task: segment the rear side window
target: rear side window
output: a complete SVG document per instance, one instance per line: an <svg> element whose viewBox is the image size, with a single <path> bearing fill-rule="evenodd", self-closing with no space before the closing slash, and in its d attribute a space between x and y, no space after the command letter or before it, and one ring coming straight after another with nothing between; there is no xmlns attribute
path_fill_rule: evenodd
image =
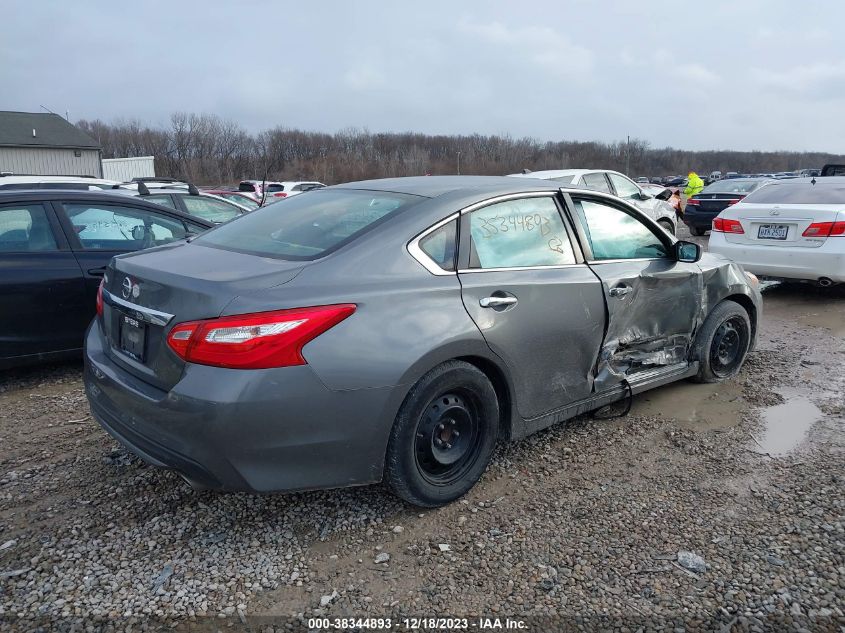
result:
<svg viewBox="0 0 845 633"><path fill-rule="evenodd" d="M245 215L236 222L222 226L196 239L194 243L251 254L295 260L310 260L318 258L352 241L388 218L409 208L425 198L412 195L377 191L326 189L307 196L291 196L284 203L266 206Z"/></svg>
<svg viewBox="0 0 845 633"><path fill-rule="evenodd" d="M434 231L419 241L419 248L440 267L445 271L455 272L456 236L457 220L453 220Z"/></svg>
<svg viewBox="0 0 845 633"><path fill-rule="evenodd" d="M149 248L186 238L185 226L179 221L145 209L108 204L86 203L64 203L64 208L72 224L83 247L88 250L105 250L128 251Z"/></svg>
<svg viewBox="0 0 845 633"><path fill-rule="evenodd" d="M556 204L551 197L538 197L521 199L493 204L470 213L470 268L482 269L566 265L575 263L575 258L569 238Z"/></svg>
<svg viewBox="0 0 845 633"><path fill-rule="evenodd" d="M585 188L592 190L608 193L612 193L606 177L603 173L591 173L583 176L582 178Z"/></svg>
<svg viewBox="0 0 845 633"><path fill-rule="evenodd" d="M169 207L175 209L176 207L170 195L160 195L152 194L154 195L144 196L143 199L149 202Z"/></svg>
<svg viewBox="0 0 845 633"><path fill-rule="evenodd" d="M829 184L823 184L823 180L819 179L814 186L808 182L784 184L776 183L768 184L759 188L745 198L743 202L752 203L763 203L818 204L845 204L845 183Z"/></svg>
<svg viewBox="0 0 845 633"><path fill-rule="evenodd" d="M17 205L9 207L0 207L0 253L56 251L57 247L46 213L42 205L38 204L31 205Z"/></svg>

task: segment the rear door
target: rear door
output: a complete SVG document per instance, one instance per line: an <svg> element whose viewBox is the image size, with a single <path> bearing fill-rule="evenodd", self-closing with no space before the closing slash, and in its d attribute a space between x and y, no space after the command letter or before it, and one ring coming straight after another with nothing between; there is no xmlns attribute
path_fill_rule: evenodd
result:
<svg viewBox="0 0 845 633"><path fill-rule="evenodd" d="M38 202L0 204L0 358L17 357L80 348L87 321L83 317L85 300L82 272L67 243L50 207Z"/></svg>
<svg viewBox="0 0 845 633"><path fill-rule="evenodd" d="M702 281L700 268L695 264L677 262L671 254L673 240L655 224L627 206L610 199L572 193L572 206L589 266L601 280L609 319L596 374L596 391L611 388L641 372L685 364L701 309Z"/></svg>
<svg viewBox="0 0 845 633"><path fill-rule="evenodd" d="M605 327L604 299L600 282L585 264L560 211L555 195L544 193L507 196L491 200L466 210L462 216L458 274L465 308L482 333L490 347L506 364L515 386L517 408L523 418L530 419L591 394L593 370Z"/></svg>

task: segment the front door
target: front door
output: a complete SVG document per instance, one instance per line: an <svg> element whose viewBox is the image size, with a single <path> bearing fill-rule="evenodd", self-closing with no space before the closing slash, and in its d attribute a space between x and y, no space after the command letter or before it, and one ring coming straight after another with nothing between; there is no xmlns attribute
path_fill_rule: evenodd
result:
<svg viewBox="0 0 845 633"><path fill-rule="evenodd" d="M702 280L700 268L695 264L677 262L672 253L672 240L660 228L626 207L606 199L585 195L572 195L575 217L580 225L590 267L601 280L607 305L609 321L597 368L596 391L611 388L643 371L686 364L702 307Z"/></svg>
<svg viewBox="0 0 845 633"><path fill-rule="evenodd" d="M530 419L569 403L589 396L592 389L592 372L601 343L605 324L604 298L600 282L584 263L565 224L555 197L547 193L492 200L462 215L459 266L459 277L464 305L491 348L507 365L514 384L518 412L524 419Z"/></svg>
<svg viewBox="0 0 845 633"><path fill-rule="evenodd" d="M24 202L0 205L0 358L7 359L81 348L82 332L78 326L79 313L84 309L84 287L82 273L73 253L69 250L51 210L39 202Z"/></svg>

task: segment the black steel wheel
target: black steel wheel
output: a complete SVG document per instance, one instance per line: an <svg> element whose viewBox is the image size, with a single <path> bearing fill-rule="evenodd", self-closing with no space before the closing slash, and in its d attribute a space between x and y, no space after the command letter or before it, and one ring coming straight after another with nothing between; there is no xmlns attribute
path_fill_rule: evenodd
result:
<svg viewBox="0 0 845 633"><path fill-rule="evenodd" d="M415 441L416 466L423 477L436 485L447 485L463 476L478 456L478 447L480 440L478 410L472 393L450 392L434 398L425 410L418 423Z"/></svg>
<svg viewBox="0 0 845 633"><path fill-rule="evenodd" d="M720 382L735 376L740 370L750 348L752 337L752 329L749 314L742 306L731 300L725 300L716 306L710 313L700 329L696 339L693 356L699 363L699 371L694 379L700 382Z"/></svg>
<svg viewBox="0 0 845 633"><path fill-rule="evenodd" d="M738 316L734 316L722 322L715 331L710 350L710 366L714 374L719 377L727 377L734 374L743 361L750 334L747 327L747 321Z"/></svg>
<svg viewBox="0 0 845 633"><path fill-rule="evenodd" d="M433 369L420 379L407 395L394 424L388 444L384 478L395 494L413 504L425 507L435 507L451 502L466 493L478 480L488 464L498 437L499 410L496 392L486 375L474 365L460 361L450 361Z"/></svg>

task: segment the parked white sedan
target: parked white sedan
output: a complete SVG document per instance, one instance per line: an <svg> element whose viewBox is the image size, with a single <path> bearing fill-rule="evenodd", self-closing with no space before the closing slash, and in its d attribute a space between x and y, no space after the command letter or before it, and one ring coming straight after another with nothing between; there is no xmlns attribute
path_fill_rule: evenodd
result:
<svg viewBox="0 0 845 633"><path fill-rule="evenodd" d="M709 244L709 251L723 255L742 265L747 271L767 277L815 281L824 286L845 282L845 177L820 177L783 180L770 183L751 193L740 202L724 210L714 219Z"/></svg>

